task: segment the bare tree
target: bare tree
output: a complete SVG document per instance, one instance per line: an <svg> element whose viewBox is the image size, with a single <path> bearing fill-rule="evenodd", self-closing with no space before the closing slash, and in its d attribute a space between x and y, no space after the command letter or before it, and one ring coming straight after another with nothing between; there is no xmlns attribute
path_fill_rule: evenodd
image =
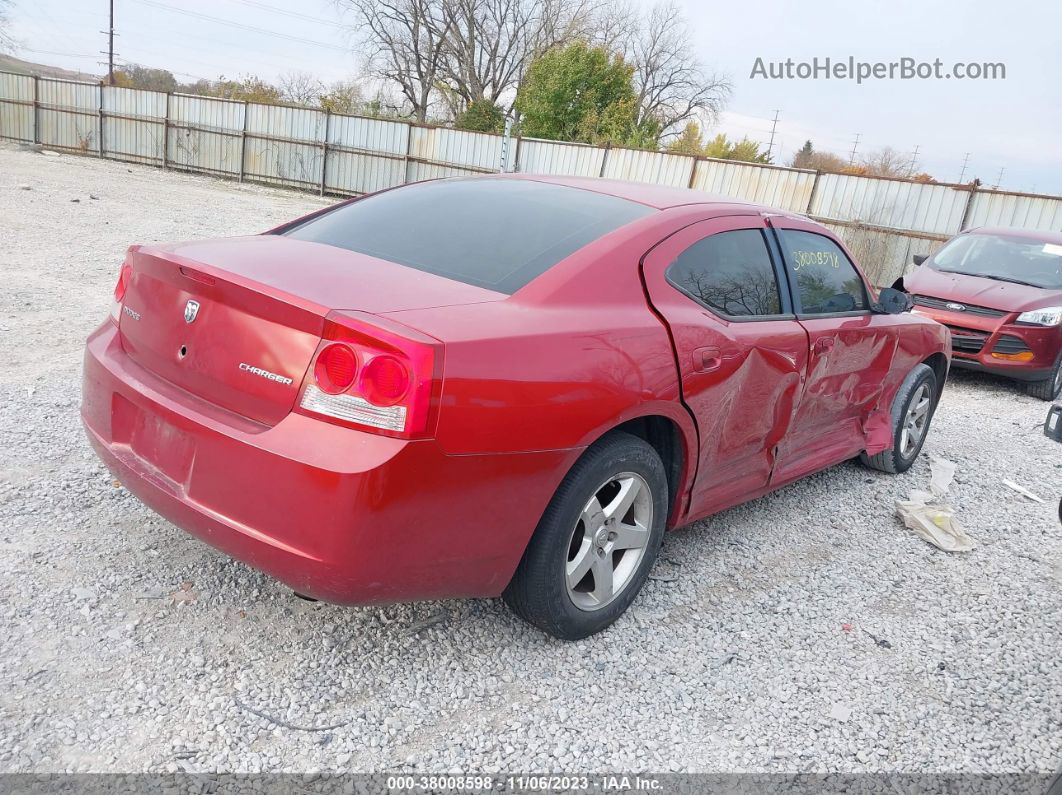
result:
<svg viewBox="0 0 1062 795"><path fill-rule="evenodd" d="M912 154L899 152L891 147L886 146L867 155L860 161L866 175L877 176L908 177L913 173L915 162Z"/></svg>
<svg viewBox="0 0 1062 795"><path fill-rule="evenodd" d="M444 62L444 78L449 88L465 108L473 102L484 99L497 104L514 92L528 65L535 56L560 43L588 35L594 15L593 10L605 0L443 0L448 23L447 56Z"/></svg>
<svg viewBox="0 0 1062 795"><path fill-rule="evenodd" d="M0 0L0 52L13 52L17 46L17 40L10 34L11 26L9 11L12 5L11 0Z"/></svg>
<svg viewBox="0 0 1062 795"><path fill-rule="evenodd" d="M651 8L647 15L635 19L633 24L612 22L612 26L627 24L632 32L618 39L620 46L616 49L634 68L639 107L638 124L657 121L663 134L674 132L688 120L699 119L711 124L731 93L731 84L725 76L708 73L696 57L689 33L688 23L674 0L665 0Z"/></svg>
<svg viewBox="0 0 1062 795"><path fill-rule="evenodd" d="M291 72L281 76L278 83L279 88L285 101L299 105L316 105L325 90L323 83L313 74L306 72Z"/></svg>
<svg viewBox="0 0 1062 795"><path fill-rule="evenodd" d="M362 44L367 48L369 69L374 74L397 85L416 119L422 122L427 119L432 94L440 77L450 26L449 15L444 12L444 0L337 0L338 6L354 12L362 32Z"/></svg>

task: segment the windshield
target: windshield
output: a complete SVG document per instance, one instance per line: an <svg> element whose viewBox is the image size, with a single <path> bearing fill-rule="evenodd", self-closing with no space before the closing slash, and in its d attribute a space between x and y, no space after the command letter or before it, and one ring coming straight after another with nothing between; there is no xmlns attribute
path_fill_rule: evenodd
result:
<svg viewBox="0 0 1062 795"><path fill-rule="evenodd" d="M656 211L648 206L590 191L532 181L508 179L462 179L421 183L386 191L346 205L311 220L286 233L289 237L337 246L466 283L511 294L577 250L625 224Z"/></svg>
<svg viewBox="0 0 1062 795"><path fill-rule="evenodd" d="M1062 289L1062 244L1047 243L1029 238L987 234L969 234L954 238L928 262L933 269L944 272L964 274L1052 289Z"/></svg>

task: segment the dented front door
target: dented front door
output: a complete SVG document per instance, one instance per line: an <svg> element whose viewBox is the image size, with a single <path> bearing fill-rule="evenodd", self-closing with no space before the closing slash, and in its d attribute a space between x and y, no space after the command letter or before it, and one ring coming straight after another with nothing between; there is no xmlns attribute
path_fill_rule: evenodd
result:
<svg viewBox="0 0 1062 795"><path fill-rule="evenodd" d="M643 260L643 271L651 303L668 324L674 342L684 401L696 420L700 442L697 473L687 516L698 517L752 497L768 486L775 458L775 451L790 425L808 358L808 335L792 314L788 294L776 284L780 263L761 216L748 214L701 221L683 229L658 244Z"/></svg>

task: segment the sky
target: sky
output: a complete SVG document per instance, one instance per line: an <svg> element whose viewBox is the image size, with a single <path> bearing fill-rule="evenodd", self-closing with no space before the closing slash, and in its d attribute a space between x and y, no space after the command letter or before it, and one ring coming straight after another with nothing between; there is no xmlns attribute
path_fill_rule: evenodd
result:
<svg viewBox="0 0 1062 795"><path fill-rule="evenodd" d="M1057 43L1062 24L1062 2L1022 0L942 0L861 0L759 0L755 4L681 0L695 48L709 71L729 76L734 91L712 132L769 143L775 110L778 116L773 152L775 162L786 164L807 139L817 148L848 157L858 136L856 156L887 146L906 153L917 153L917 169L947 182L978 177L987 185L1028 192L1062 194L1062 50ZM313 72L327 82L355 77L361 64L352 49L352 21L333 0L114 0L118 59L171 70L180 80L256 74L270 81L292 71ZM15 0L10 15L22 49L14 54L27 60L91 72L103 70L108 0ZM941 59L943 72L951 72L954 63L1004 63L1006 79L982 80L935 78L919 80L766 79L752 75L756 62L846 61L850 56L857 61L889 63L907 57L923 63Z"/></svg>

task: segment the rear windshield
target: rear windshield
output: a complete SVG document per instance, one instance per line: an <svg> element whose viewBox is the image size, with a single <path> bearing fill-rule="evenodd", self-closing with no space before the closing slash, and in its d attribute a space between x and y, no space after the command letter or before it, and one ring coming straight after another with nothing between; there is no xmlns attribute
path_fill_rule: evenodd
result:
<svg viewBox="0 0 1062 795"><path fill-rule="evenodd" d="M460 179L422 183L392 190L351 203L311 220L286 233L293 238L336 246L485 288L511 294L578 249L620 226L653 212L652 208L627 200L583 190L530 181L510 179Z"/></svg>
<svg viewBox="0 0 1062 795"><path fill-rule="evenodd" d="M1062 245L1022 237L990 234L966 234L953 239L931 259L929 266L939 271L977 276L1007 282L1014 282L1043 288L1062 289Z"/></svg>

